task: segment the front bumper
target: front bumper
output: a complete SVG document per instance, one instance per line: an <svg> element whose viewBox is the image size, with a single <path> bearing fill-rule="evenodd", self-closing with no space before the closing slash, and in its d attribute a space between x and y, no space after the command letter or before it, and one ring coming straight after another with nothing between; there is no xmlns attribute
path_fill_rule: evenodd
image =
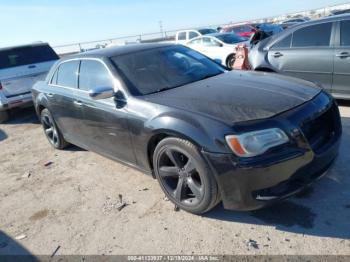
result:
<svg viewBox="0 0 350 262"><path fill-rule="evenodd" d="M232 154L220 154L203 152L206 159L218 183L219 188L224 207L228 209L245 211L258 209L299 192L326 173L329 168L337 157L341 138L341 127L339 111L333 99L322 93L310 103L306 103L298 108L267 121L274 125L280 122L284 130L292 130L288 134L291 140L290 144L274 149L267 153L259 159L255 158L249 159L240 159ZM307 122L311 117L316 118L328 111L333 109L332 122L334 119L334 131L328 139L321 140L323 144L317 144L317 148L311 141L306 134L306 129L301 127L305 121L305 116L308 115ZM262 123L255 123L253 128ZM265 120L264 125L269 125Z"/></svg>

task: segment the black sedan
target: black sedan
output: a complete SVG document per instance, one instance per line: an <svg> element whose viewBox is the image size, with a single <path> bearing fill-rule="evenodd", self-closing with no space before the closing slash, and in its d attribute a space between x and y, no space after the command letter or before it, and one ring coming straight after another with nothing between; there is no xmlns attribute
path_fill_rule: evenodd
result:
<svg viewBox="0 0 350 262"><path fill-rule="evenodd" d="M33 88L33 98L47 138L54 148L62 149L70 143L134 167L157 178L167 197L181 209L197 214L205 213L222 201L225 208L237 210L250 210L259 208L296 193L324 174L336 158L341 136L341 126L338 108L331 96L309 82L267 73L249 72L230 72L210 59L184 46L176 45L145 44L104 49L61 59L51 70L45 81L37 83Z"/></svg>

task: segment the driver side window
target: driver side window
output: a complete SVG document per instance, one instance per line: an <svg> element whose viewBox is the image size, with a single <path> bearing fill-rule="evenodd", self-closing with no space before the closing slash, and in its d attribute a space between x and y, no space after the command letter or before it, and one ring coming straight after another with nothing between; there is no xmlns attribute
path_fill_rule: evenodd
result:
<svg viewBox="0 0 350 262"><path fill-rule="evenodd" d="M284 38L275 44L273 45L272 49L286 49L291 47L292 34L290 34L290 35Z"/></svg>
<svg viewBox="0 0 350 262"><path fill-rule="evenodd" d="M217 47L221 46L219 42L213 39L208 37L204 37L203 40L203 45L209 47Z"/></svg>
<svg viewBox="0 0 350 262"><path fill-rule="evenodd" d="M189 42L188 45L198 45L202 44L202 39L200 38L196 39L195 39Z"/></svg>
<svg viewBox="0 0 350 262"><path fill-rule="evenodd" d="M81 63L80 67L79 80L79 89L87 91L97 87L114 87L112 78L111 77L108 71L104 65L101 62L92 60L82 60Z"/></svg>

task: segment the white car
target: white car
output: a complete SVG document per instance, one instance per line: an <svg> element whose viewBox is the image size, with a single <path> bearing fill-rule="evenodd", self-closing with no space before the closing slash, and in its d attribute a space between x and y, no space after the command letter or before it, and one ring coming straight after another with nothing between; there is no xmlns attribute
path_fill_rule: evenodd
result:
<svg viewBox="0 0 350 262"><path fill-rule="evenodd" d="M176 34L175 38L175 42L178 44L185 44L190 40L199 36L210 34L217 33L217 30L209 28L204 28L200 29L186 30L178 31Z"/></svg>
<svg viewBox="0 0 350 262"><path fill-rule="evenodd" d="M22 107L33 104L32 103L31 87L38 81L43 80L53 64L59 59L58 55L55 52L47 43L38 43L30 45L0 48L0 123L8 119L8 110L17 107Z"/></svg>
<svg viewBox="0 0 350 262"><path fill-rule="evenodd" d="M249 47L249 42L247 39L237 35L233 33L216 33L214 34L206 35L197 37L187 42L186 46L187 46L219 62L225 66L232 68L234 63L235 59L236 48L238 44L245 44Z"/></svg>

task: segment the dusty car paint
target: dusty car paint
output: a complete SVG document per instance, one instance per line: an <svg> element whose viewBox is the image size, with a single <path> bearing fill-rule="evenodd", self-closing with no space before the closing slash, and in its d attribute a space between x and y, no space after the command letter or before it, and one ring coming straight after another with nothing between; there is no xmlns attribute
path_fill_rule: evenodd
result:
<svg viewBox="0 0 350 262"><path fill-rule="evenodd" d="M46 81L35 85L32 92L37 112L45 108L49 109L67 141L137 168L147 173L152 173L152 153L157 142L166 136L175 136L187 139L200 149L218 183L224 206L231 209L248 210L258 208L296 192L319 177L319 172L326 171L337 155L341 133L340 117L337 106L333 99L313 84L300 80L264 73L250 73L232 72L226 73L177 88L155 94L136 97L130 95L128 87L110 61L109 57L128 52L135 52L152 48L161 48L168 45L143 45L120 48L116 48L78 55L67 59L96 59L104 62L119 84L118 91L113 98L93 100L79 90L74 90L48 84L57 65L53 68ZM285 131L290 139L289 143L270 150L261 156L245 159L235 156L225 141L225 136L259 129L278 127ZM312 121L331 112L334 122L329 122L332 128L328 130L320 151L312 146L303 132L303 125L313 123ZM306 180L294 189L285 191L271 199L256 199L263 194L257 191L277 186L283 182L288 183L301 175L310 175L310 179ZM56 108L54 111L52 99L56 95ZM79 100L78 108L73 102Z"/></svg>

